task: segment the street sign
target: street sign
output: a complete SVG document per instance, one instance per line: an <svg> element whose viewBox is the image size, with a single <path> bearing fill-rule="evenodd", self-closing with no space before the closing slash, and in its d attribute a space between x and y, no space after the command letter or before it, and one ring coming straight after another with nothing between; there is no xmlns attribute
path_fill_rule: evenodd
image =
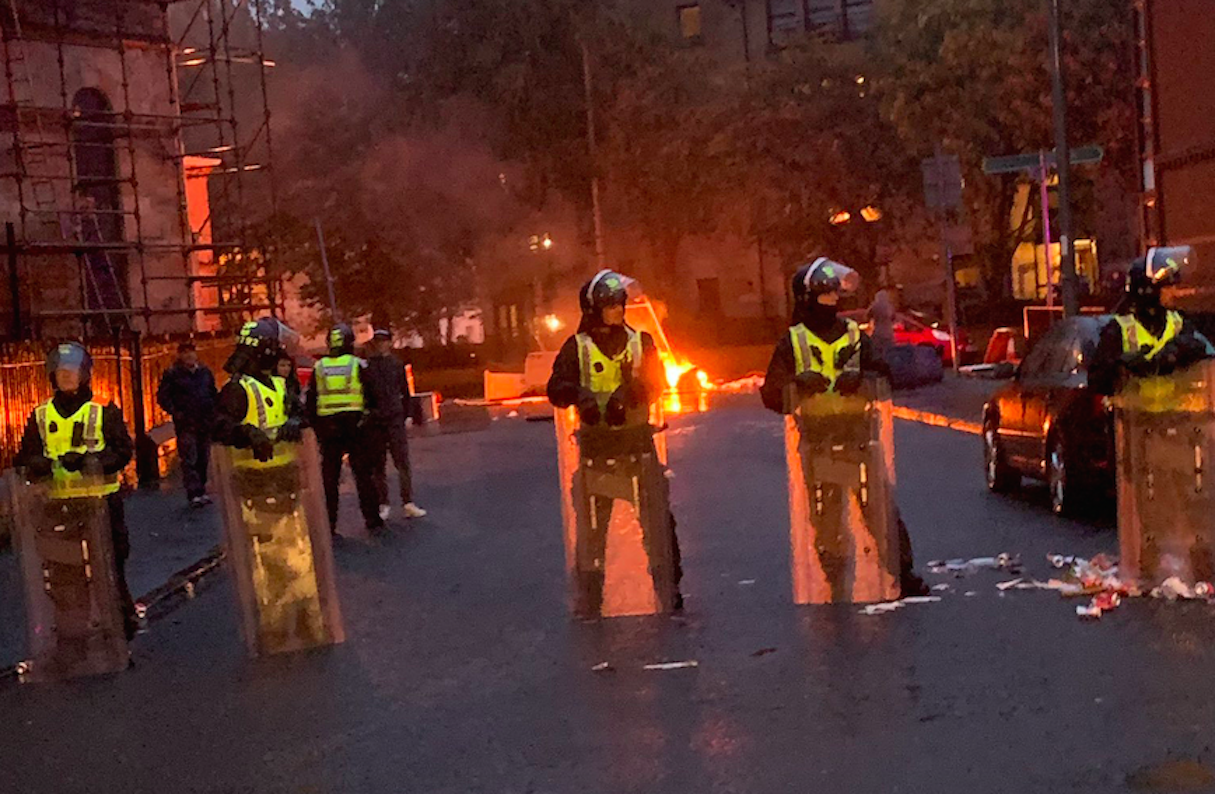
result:
<svg viewBox="0 0 1215 794"><path fill-rule="evenodd" d="M992 175L1040 170L1043 160L1048 167L1056 167L1057 161L1055 150L1040 152L985 158L983 162L983 170L985 174ZM1093 146L1077 147L1070 151L1070 161L1072 165L1094 164L1102 161L1104 152L1102 146Z"/></svg>
<svg viewBox="0 0 1215 794"><path fill-rule="evenodd" d="M957 155L939 155L935 157L924 159L921 164L926 205L932 209L956 209L961 206L963 183L959 161Z"/></svg>

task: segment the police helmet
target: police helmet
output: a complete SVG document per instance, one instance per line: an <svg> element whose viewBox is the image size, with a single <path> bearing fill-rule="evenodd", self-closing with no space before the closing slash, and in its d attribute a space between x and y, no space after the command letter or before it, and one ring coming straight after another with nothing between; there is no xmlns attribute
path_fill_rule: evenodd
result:
<svg viewBox="0 0 1215 794"><path fill-rule="evenodd" d="M87 386L91 380L92 363L91 356L83 345L75 341L61 343L50 350L46 359L46 371L53 387L55 383L55 373L60 370L71 370L79 373L81 387Z"/></svg>

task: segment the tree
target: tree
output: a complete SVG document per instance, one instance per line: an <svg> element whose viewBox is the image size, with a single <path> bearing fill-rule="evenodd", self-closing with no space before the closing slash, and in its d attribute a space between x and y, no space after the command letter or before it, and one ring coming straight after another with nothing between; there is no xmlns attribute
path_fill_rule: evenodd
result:
<svg viewBox="0 0 1215 794"><path fill-rule="evenodd" d="M918 157L929 156L937 145L959 156L964 169L966 209L976 240L976 252L989 300L1008 297L1009 264L1016 246L1029 237L1028 213L1015 228L1009 221L1019 182L1016 177L988 178L981 172L984 157L1053 147L1050 83L1046 65L1047 44L1044 7L1041 0L881 0L870 55L875 67L874 83L886 115L911 153ZM1131 51L1130 11L1106 0L1076 0L1065 5L1065 67L1070 79L1068 97L1073 143L1101 142L1109 150L1109 168L1125 174L1129 164L1127 131L1133 128L1133 112L1126 54Z"/></svg>

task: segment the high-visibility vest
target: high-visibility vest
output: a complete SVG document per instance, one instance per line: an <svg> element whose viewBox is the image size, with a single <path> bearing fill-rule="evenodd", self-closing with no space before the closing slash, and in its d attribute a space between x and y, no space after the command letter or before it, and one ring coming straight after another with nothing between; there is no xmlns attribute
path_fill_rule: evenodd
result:
<svg viewBox="0 0 1215 794"><path fill-rule="evenodd" d="M342 356L321 358L314 367L313 385L317 392L317 415L323 417L345 412L362 412L364 408L364 397L361 379L361 370L365 362L352 355L348 354Z"/></svg>
<svg viewBox="0 0 1215 794"><path fill-rule="evenodd" d="M269 461L257 461L250 449L233 450L233 465L245 468L269 468L288 464L294 460L295 454L291 444L277 441L278 430L288 421L288 399L286 379L272 375L272 386L268 386L254 377L240 376L239 381L246 393L247 407L243 423L257 427L275 443L273 458Z"/></svg>
<svg viewBox="0 0 1215 794"><path fill-rule="evenodd" d="M1166 317L1165 328L1160 337L1156 337L1132 315L1117 315L1115 318L1121 328L1123 352L1134 355L1142 352L1147 360L1153 359L1164 347L1167 343L1177 337L1183 326L1183 318L1177 311L1168 311Z"/></svg>
<svg viewBox="0 0 1215 794"><path fill-rule="evenodd" d="M52 472L51 498L60 499L105 496L119 491L119 473L98 477L95 473L69 472L64 469L59 459L71 452L84 454L102 452L106 446L102 428L103 405L90 401L85 403L70 417L63 417L50 400L35 409L35 416L46 457L53 461ZM80 443L73 444L77 426L81 428Z"/></svg>
<svg viewBox="0 0 1215 794"><path fill-rule="evenodd" d="M833 392L838 378L843 372L860 372L859 344L861 337L861 331L858 324L851 320L845 320L846 332L833 342L828 343L813 333L802 324L789 328L795 360L795 376L811 371L822 375L830 384ZM842 353L850 348L854 348L851 353L845 360L841 361Z"/></svg>
<svg viewBox="0 0 1215 794"><path fill-rule="evenodd" d="M588 334L577 334L575 338L578 350L581 382L582 387L593 393L598 401L600 409L604 410L611 396L625 381L625 372L627 367L634 379L642 376L643 347L641 334L635 330L626 326L628 337L627 343L619 353L610 357L603 353ZM625 420L627 424L643 423L648 417L648 408L644 407Z"/></svg>

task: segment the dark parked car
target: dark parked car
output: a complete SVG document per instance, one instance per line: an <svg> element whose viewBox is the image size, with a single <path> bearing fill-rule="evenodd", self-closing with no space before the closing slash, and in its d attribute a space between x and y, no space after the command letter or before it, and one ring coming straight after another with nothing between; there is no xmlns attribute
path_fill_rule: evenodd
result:
<svg viewBox="0 0 1215 794"><path fill-rule="evenodd" d="M1016 371L1015 379L999 391L984 407L983 440L987 487L1002 494L1018 488L1023 476L1048 482L1052 507L1056 513L1069 513L1085 502L1112 493L1114 478L1113 419L1106 400L1088 389L1088 366L1095 352L1100 332L1111 319L1110 315L1076 317L1060 321L1039 338Z"/></svg>

